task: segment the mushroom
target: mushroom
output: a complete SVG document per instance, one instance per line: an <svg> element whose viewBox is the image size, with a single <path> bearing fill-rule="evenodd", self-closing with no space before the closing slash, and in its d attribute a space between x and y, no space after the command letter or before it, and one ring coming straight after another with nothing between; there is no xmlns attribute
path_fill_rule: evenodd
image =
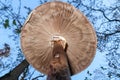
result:
<svg viewBox="0 0 120 80"><path fill-rule="evenodd" d="M85 16L84 17L83 13L78 10L73 6L69 4L62 2L54 1L56 2L48 2L39 6L32 11L28 17L28 18L24 24L21 31L21 44L22 50L28 62L34 67L41 72L45 74L47 74L49 68L51 57L52 59L53 41L56 40L62 40L62 44L63 48L65 48L65 44L67 44L66 54L68 58L69 64L71 71L72 75L73 75L80 72L89 66L93 59L95 54L96 50L97 41L95 32L92 26ZM59 57L59 55L56 55L56 57Z"/></svg>

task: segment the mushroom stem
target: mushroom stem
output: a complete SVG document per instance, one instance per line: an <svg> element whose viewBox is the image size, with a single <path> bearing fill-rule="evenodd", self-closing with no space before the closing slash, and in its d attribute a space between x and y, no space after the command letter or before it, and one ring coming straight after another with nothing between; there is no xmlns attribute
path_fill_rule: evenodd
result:
<svg viewBox="0 0 120 80"><path fill-rule="evenodd" d="M49 70L47 80L71 80L70 76L70 72L68 63L67 56L63 47L61 43L60 45L60 41L54 41L53 51L52 54L52 58L50 62Z"/></svg>
<svg viewBox="0 0 120 80"><path fill-rule="evenodd" d="M67 48L66 47L66 39L64 37L60 36L53 36L51 42L52 47L53 47L55 42L57 42L57 43L62 45L63 49Z"/></svg>

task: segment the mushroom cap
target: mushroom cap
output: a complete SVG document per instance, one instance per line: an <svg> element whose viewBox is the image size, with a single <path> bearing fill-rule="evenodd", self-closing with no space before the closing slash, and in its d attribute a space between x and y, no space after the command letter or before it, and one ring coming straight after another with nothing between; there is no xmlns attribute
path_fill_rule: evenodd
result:
<svg viewBox="0 0 120 80"><path fill-rule="evenodd" d="M97 41L95 32L91 25L87 19L81 12L71 5L66 3L55 1L57 2L49 2L41 5L34 9L29 16L21 30L21 44L22 50L28 62L34 67L41 72L45 74L47 74L47 73L49 69L50 59L51 61L53 47L51 45L51 41L54 36L62 36L64 39L65 37L66 42L68 45L66 53L68 57L69 64L71 68L72 72L72 74L75 74L80 72L89 66L93 59L95 54L96 50Z"/></svg>

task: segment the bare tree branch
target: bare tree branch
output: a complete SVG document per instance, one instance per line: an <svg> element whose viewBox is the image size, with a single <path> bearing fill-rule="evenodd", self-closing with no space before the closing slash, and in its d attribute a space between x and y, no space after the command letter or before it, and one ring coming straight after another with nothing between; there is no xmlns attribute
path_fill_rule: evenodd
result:
<svg viewBox="0 0 120 80"><path fill-rule="evenodd" d="M11 71L2 77L0 77L0 80L18 80L18 78L20 75L25 69L26 68L30 65L29 64L26 60L23 60L22 62Z"/></svg>
<svg viewBox="0 0 120 80"><path fill-rule="evenodd" d="M40 77L44 77L46 75L41 75L39 76L38 76L32 79L33 80L35 80L39 78Z"/></svg>
<svg viewBox="0 0 120 80"><path fill-rule="evenodd" d="M90 9L94 11L98 11L101 12L106 19L111 22L113 21L120 22L120 20L118 19L112 19L108 18L106 14L105 15L105 11L101 9L96 9L91 7L87 7L89 6L83 4L82 2L81 4L88 9Z"/></svg>

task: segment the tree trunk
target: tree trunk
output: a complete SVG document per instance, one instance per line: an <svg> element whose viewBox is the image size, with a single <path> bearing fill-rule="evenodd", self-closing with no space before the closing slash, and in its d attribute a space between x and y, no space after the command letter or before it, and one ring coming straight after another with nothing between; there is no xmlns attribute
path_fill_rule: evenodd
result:
<svg viewBox="0 0 120 80"><path fill-rule="evenodd" d="M29 64L26 60L23 60L20 64L11 71L2 77L0 77L0 80L18 80L18 79L20 75L25 69L26 68L30 65Z"/></svg>

